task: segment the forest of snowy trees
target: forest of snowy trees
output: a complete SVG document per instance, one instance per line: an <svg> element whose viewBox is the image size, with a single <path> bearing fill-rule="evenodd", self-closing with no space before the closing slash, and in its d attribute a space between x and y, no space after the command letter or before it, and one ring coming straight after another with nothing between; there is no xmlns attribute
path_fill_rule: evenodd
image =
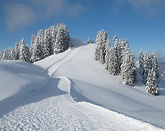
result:
<svg viewBox="0 0 165 131"><path fill-rule="evenodd" d="M128 39L121 41L121 38L118 42L117 36L115 34L113 41L113 45L111 48L110 43L107 33L103 30L100 31L99 31L96 37L96 43L95 56L95 60L100 62L100 63L104 64L105 67L104 67L106 71L113 75L119 75L122 77L123 81L123 83L132 86L133 84L137 79L137 70L135 60L135 56L134 51L132 54L129 46ZM159 91L158 90L158 82L159 75L158 70L157 57L153 54L148 55L147 53L143 54L143 53L141 50L140 57L140 61L139 59L140 64L139 71L142 75L144 84L146 84L146 92L147 92L153 95L158 95Z"/></svg>
<svg viewBox="0 0 165 131"><path fill-rule="evenodd" d="M57 26L51 26L49 29L41 30L37 33L37 36L33 35L32 36L30 50L27 44L25 44L24 37L19 43L16 43L14 48L10 47L0 52L0 60L22 60L28 62L32 62L32 63L45 58L53 54L57 54L62 52L66 50L69 46L70 36L69 38L69 33L67 30L67 29L66 25L62 24L57 24Z"/></svg>

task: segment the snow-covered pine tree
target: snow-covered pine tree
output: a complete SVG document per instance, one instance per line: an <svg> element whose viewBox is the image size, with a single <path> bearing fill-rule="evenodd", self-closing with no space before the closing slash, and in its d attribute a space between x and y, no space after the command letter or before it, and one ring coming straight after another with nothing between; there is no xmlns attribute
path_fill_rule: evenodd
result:
<svg viewBox="0 0 165 131"><path fill-rule="evenodd" d="M153 68L151 69L149 69L148 74L146 85L146 92L152 95L158 95L159 94L159 90L158 83L156 81L156 73Z"/></svg>
<svg viewBox="0 0 165 131"><path fill-rule="evenodd" d="M44 57L43 51L44 47L44 32L41 28L40 30L39 37L39 41L41 48L41 59L45 58Z"/></svg>
<svg viewBox="0 0 165 131"><path fill-rule="evenodd" d="M64 34L64 44L65 48L64 46L64 51L68 49L69 47L69 40L70 42L69 32L67 30L67 26L65 25L61 25L63 26Z"/></svg>
<svg viewBox="0 0 165 131"><path fill-rule="evenodd" d="M87 43L91 43L91 38L89 36Z"/></svg>
<svg viewBox="0 0 165 131"><path fill-rule="evenodd" d="M96 39L96 43L95 56L95 60L97 60L101 63L104 64L105 62L105 44L107 40L107 32L106 32L103 30L102 30L98 32Z"/></svg>
<svg viewBox="0 0 165 131"><path fill-rule="evenodd" d="M149 61L150 63L149 56L146 51L144 55L143 69L143 74L142 72L143 79L143 83L146 84L148 75L149 67L149 63L150 65Z"/></svg>
<svg viewBox="0 0 165 131"><path fill-rule="evenodd" d="M19 48L20 48L19 59L20 60L28 62L30 61L30 54L28 46L25 44L24 38L20 41Z"/></svg>
<svg viewBox="0 0 165 131"><path fill-rule="evenodd" d="M33 45L34 50L33 48L33 53L31 57L32 62L35 62L41 60L42 57L40 56L42 56L41 51L41 45L39 41L39 33L38 33L35 39L34 46Z"/></svg>
<svg viewBox="0 0 165 131"><path fill-rule="evenodd" d="M51 52L52 49L50 43L51 45L50 38L49 31L47 28L44 33L44 39L43 52L44 58L50 56L52 51Z"/></svg>
<svg viewBox="0 0 165 131"><path fill-rule="evenodd" d="M155 82L159 83L159 77L158 64L157 56L153 55L152 60L152 66L153 70L155 73Z"/></svg>
<svg viewBox="0 0 165 131"><path fill-rule="evenodd" d="M47 31L47 35L45 40L47 41L47 47L49 45L50 50L50 54L51 56L54 52L56 39L57 32L57 28L54 26L52 26L52 29L48 30Z"/></svg>
<svg viewBox="0 0 165 131"><path fill-rule="evenodd" d="M54 50L54 54L58 54L64 51L64 36L63 35L64 33L61 27L60 26L57 30L56 40L55 43Z"/></svg>
<svg viewBox="0 0 165 131"><path fill-rule="evenodd" d="M133 51L132 58L133 70L133 81L134 83L137 79L137 71L135 57L135 53Z"/></svg>
<svg viewBox="0 0 165 131"><path fill-rule="evenodd" d="M9 53L9 60L15 60L15 49L11 47L8 49Z"/></svg>
<svg viewBox="0 0 165 131"><path fill-rule="evenodd" d="M111 48L110 53L110 55L109 60L110 58L109 62L110 60L109 65L109 70L108 70L110 74L117 75L121 74L120 73L119 63L118 54L118 42L117 37L115 34L113 41L113 48Z"/></svg>
<svg viewBox="0 0 165 131"><path fill-rule="evenodd" d="M105 49L105 67L104 67L107 72L109 69L109 65L110 57L109 59L110 55L110 42L108 37L106 42L105 46L106 44Z"/></svg>
<svg viewBox="0 0 165 131"><path fill-rule="evenodd" d="M35 40L35 36L36 35L32 34L31 42L30 51L30 57L31 55L30 61L33 62L34 62L32 55L34 54L34 46Z"/></svg>
<svg viewBox="0 0 165 131"><path fill-rule="evenodd" d="M16 42L15 47L15 60L18 60L19 58L19 47L18 42Z"/></svg>
<svg viewBox="0 0 165 131"><path fill-rule="evenodd" d="M100 51L99 47L100 49L101 39L101 31L98 31L98 33L96 37L96 42L95 55L95 60L98 61L100 60Z"/></svg>
<svg viewBox="0 0 165 131"><path fill-rule="evenodd" d="M140 52L139 63L139 73L141 73L142 75L144 68L144 55L142 50L142 48Z"/></svg>
<svg viewBox="0 0 165 131"><path fill-rule="evenodd" d="M2 51L2 55L1 59L4 60L6 60L8 58L8 54L6 49Z"/></svg>
<svg viewBox="0 0 165 131"><path fill-rule="evenodd" d="M68 33L66 25L61 24L56 27L57 29L56 40L54 46L54 54L57 54L62 52L66 50L67 48L68 50L70 38L69 35L69 31Z"/></svg>
<svg viewBox="0 0 165 131"><path fill-rule="evenodd" d="M122 47L121 40L120 38L118 45L117 52L119 64L119 72L121 72L122 58Z"/></svg>
<svg viewBox="0 0 165 131"><path fill-rule="evenodd" d="M105 62L105 54L106 50L105 52L106 43L108 36L107 37L107 32L103 31L102 34L102 42L100 48L100 61L103 65Z"/></svg>
<svg viewBox="0 0 165 131"><path fill-rule="evenodd" d="M131 52L129 46L128 42L127 44L126 42L125 50L125 54L123 58L123 62L121 66L121 76L123 80L123 83L126 84L131 85L132 87L134 80L135 82L135 75L134 77L135 70L132 55L131 57Z"/></svg>

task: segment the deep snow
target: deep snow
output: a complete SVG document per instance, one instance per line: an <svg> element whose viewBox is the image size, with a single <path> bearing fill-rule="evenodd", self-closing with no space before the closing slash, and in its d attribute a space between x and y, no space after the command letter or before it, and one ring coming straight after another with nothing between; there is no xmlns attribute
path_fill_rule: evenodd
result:
<svg viewBox="0 0 165 131"><path fill-rule="evenodd" d="M150 130L161 130L165 129L165 111L164 104L165 106L164 88L162 83L161 85L160 96L153 96L146 93L144 85L139 81L132 87L122 84L122 80L119 76L115 77L105 72L102 65L94 60L94 52L95 44L87 44L76 39L72 39L71 43L75 45L74 47L60 54L51 56L38 62L31 64L19 61L1 61L0 64L0 108L0 130L44 130Z"/></svg>

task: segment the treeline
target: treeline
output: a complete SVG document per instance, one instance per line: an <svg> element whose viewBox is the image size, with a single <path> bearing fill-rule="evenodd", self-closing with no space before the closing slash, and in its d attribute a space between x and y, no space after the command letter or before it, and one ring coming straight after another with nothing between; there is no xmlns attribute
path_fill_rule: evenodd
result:
<svg viewBox="0 0 165 131"><path fill-rule="evenodd" d="M16 43L14 48L10 47L0 52L0 60L22 60L28 62L35 62L45 58L53 54L57 54L62 52L68 49L70 40L69 33L67 30L67 29L66 25L62 24L57 24L57 26L51 26L50 28L43 30L41 29L37 34L37 36L33 35L32 36L30 50L27 44L25 44L24 37L19 43Z"/></svg>
<svg viewBox="0 0 165 131"><path fill-rule="evenodd" d="M103 30L102 30L100 31L99 31L96 37L95 59L97 61L98 61L103 64L106 71L113 75L119 75L122 77L123 81L123 83L132 86L133 84L137 79L137 70L135 60L135 56L134 51L132 54L130 50L128 40L123 39L123 41L122 42L120 38L119 42L116 35L115 34L113 41L113 45L111 48L110 43L107 33ZM143 76L143 81L146 85L146 92L147 92L153 95L158 95L158 72L157 57L154 55L153 54L149 56L145 54L141 53L142 54L140 58L140 69L139 69ZM146 64L146 60L148 61Z"/></svg>

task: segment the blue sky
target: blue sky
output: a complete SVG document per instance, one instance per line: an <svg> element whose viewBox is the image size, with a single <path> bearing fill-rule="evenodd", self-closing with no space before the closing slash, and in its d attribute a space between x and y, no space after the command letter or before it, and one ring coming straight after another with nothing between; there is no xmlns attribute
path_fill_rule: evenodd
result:
<svg viewBox="0 0 165 131"><path fill-rule="evenodd" d="M112 45L112 39L115 34L122 39L127 37L132 51L133 49L136 55L138 55L141 48L145 51L152 52L157 52L161 56L165 56L165 0L1 0L0 3L0 50L7 48L10 46L14 46L16 42L19 42L24 36L26 44L30 45L31 37L32 34L37 34L38 29L44 29L48 28L52 25L56 25L58 23L62 23L66 24L71 37L77 38L81 40L86 42L89 36L90 37L95 40L98 31L103 29L107 32L110 39Z"/></svg>

